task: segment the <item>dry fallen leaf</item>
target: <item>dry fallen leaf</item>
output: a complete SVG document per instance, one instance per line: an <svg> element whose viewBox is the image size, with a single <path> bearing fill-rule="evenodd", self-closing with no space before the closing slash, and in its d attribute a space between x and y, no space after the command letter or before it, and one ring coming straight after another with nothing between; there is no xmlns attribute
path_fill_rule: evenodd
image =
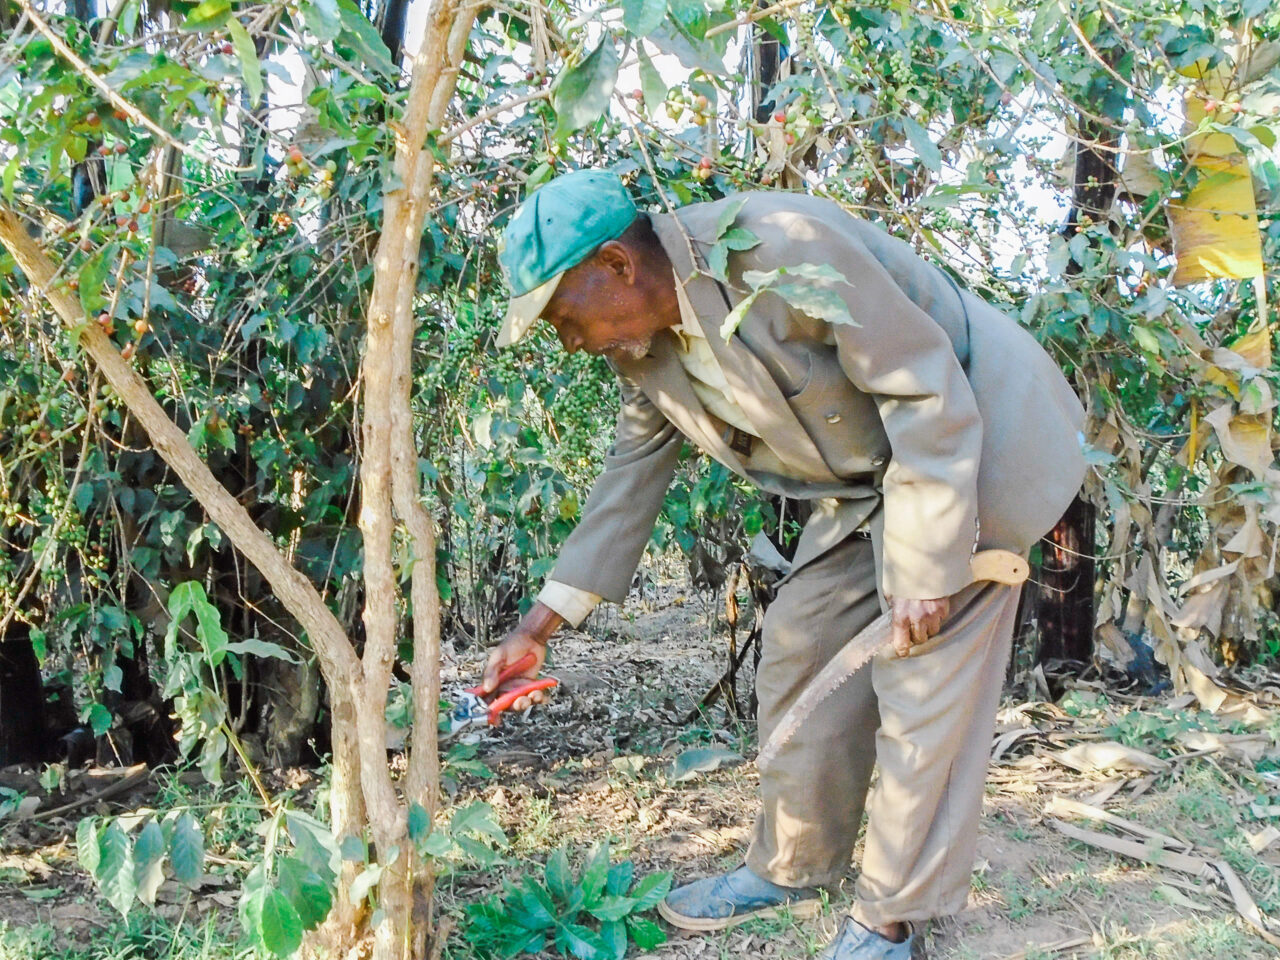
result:
<svg viewBox="0 0 1280 960"><path fill-rule="evenodd" d="M1153 841L1168 849L1189 849L1187 844L1133 821L1121 817L1103 809L1062 796L1055 796L1046 804L1044 813L1048 816L1077 819L1089 819L1110 825L1148 841Z"/></svg>
<svg viewBox="0 0 1280 960"><path fill-rule="evenodd" d="M1222 753L1234 758L1256 763L1271 746L1271 738L1265 734L1222 734L1199 730L1191 730L1180 733L1176 739L1192 751L1210 751Z"/></svg>
<svg viewBox="0 0 1280 960"><path fill-rule="evenodd" d="M1168 902L1174 905L1201 912L1212 912L1214 907L1191 899L1175 887L1168 884L1160 884L1156 888Z"/></svg>
<svg viewBox="0 0 1280 960"><path fill-rule="evenodd" d="M1215 715L1251 725L1261 725L1273 719L1274 714L1246 697L1226 689L1200 669L1185 661L1180 665L1187 687L1194 693L1202 706Z"/></svg>
<svg viewBox="0 0 1280 960"><path fill-rule="evenodd" d="M1061 764L1079 772L1091 772L1113 770L1139 770L1151 773L1160 773L1170 769L1169 763L1150 754L1114 741L1105 741L1093 743L1082 743L1052 756Z"/></svg>
<svg viewBox="0 0 1280 960"><path fill-rule="evenodd" d="M1278 840L1280 840L1280 831L1274 824L1255 834L1249 834L1247 838L1250 846L1254 853L1260 853Z"/></svg>
<svg viewBox="0 0 1280 960"><path fill-rule="evenodd" d="M1213 867L1218 870L1226 884L1238 913L1262 938L1272 945L1280 948L1280 937L1270 931L1269 922L1262 914L1245 884L1226 862L1219 860L1213 862Z"/></svg>
<svg viewBox="0 0 1280 960"><path fill-rule="evenodd" d="M1209 862L1201 858L1187 855L1166 849L1159 842L1154 840L1144 843L1084 829L1060 820L1049 820L1050 824L1059 832L1071 839L1151 864L1198 876L1207 874L1210 868Z"/></svg>

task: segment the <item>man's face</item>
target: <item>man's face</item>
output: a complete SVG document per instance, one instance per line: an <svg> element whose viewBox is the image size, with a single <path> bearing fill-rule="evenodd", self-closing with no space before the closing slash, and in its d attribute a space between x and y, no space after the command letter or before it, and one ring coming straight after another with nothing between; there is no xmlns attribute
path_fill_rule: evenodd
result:
<svg viewBox="0 0 1280 960"><path fill-rule="evenodd" d="M643 358L649 351L653 336L661 329L679 320L666 314L646 271L649 267L638 252L614 240L604 245L594 255L563 274L554 295L542 312L542 317L553 325L564 348L571 353L579 350L620 360Z"/></svg>

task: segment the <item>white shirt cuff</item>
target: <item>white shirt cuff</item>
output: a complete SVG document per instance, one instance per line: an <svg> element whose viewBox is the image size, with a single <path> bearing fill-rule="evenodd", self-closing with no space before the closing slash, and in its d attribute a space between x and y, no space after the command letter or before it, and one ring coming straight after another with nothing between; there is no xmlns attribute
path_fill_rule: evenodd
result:
<svg viewBox="0 0 1280 960"><path fill-rule="evenodd" d="M558 614L572 627L578 627L595 606L602 600L601 596L565 583L548 579L536 599Z"/></svg>

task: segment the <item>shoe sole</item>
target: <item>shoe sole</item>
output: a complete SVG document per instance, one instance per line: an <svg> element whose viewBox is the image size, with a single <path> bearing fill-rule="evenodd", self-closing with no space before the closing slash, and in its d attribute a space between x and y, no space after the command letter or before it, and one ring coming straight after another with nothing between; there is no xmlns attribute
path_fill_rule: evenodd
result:
<svg viewBox="0 0 1280 960"><path fill-rule="evenodd" d="M660 901L656 907L660 916L674 926L684 930L698 932L709 932L728 929L751 920L776 918L784 912L797 919L806 919L818 915L823 907L819 899L805 899L773 907L767 907L722 918L702 918L686 916L670 908L665 901Z"/></svg>

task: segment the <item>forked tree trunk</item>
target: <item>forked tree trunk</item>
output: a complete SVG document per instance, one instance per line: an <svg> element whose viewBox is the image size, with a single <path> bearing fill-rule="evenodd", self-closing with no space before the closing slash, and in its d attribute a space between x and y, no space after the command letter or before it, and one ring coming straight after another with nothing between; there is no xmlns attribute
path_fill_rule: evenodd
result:
<svg viewBox="0 0 1280 960"><path fill-rule="evenodd" d="M434 879L430 863L416 855L407 835L408 810L415 803L433 815L437 806L436 706L439 695L439 598L435 578L435 535L433 523L422 508L410 404L414 331L414 301L421 236L434 172L434 155L424 148L428 134L443 124L476 9L454 0L435 0L428 12L425 36L413 62L412 79L404 116L397 128L394 174L399 186L383 196L384 224L374 260L376 273L368 311L368 328L362 368L364 399L360 526L364 536L365 612L364 687L357 694L364 799L383 871L378 894L385 918L375 931L374 958L437 955L442 941L433 928L430 903ZM402 800L397 796L385 763L384 710L397 644L397 585L392 556L393 506L409 533L412 563L414 733Z"/></svg>

